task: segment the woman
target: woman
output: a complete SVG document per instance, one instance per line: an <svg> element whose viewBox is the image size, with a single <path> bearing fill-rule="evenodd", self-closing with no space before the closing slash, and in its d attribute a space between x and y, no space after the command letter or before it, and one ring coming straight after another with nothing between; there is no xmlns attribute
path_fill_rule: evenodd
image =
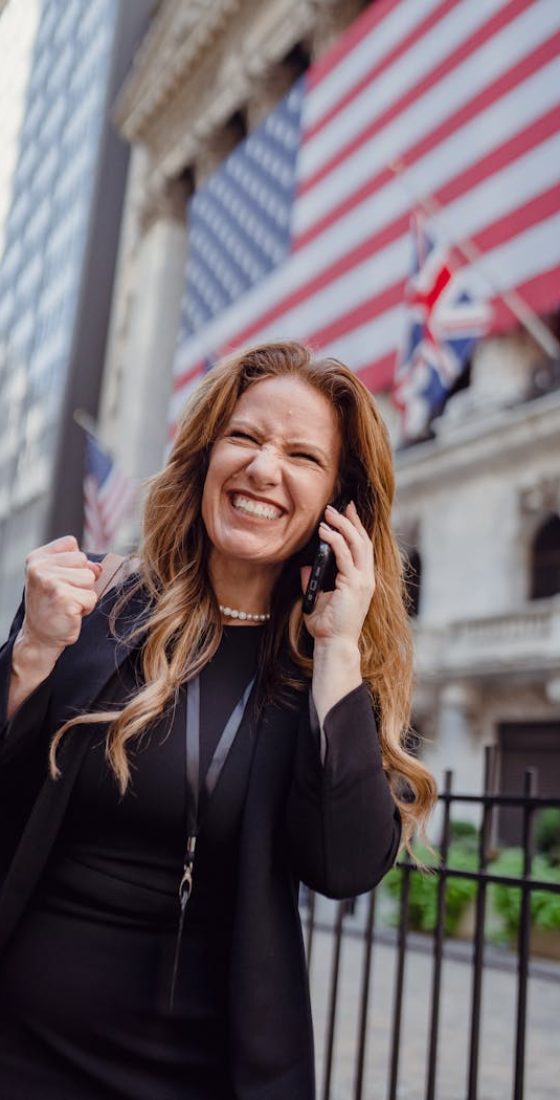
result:
<svg viewBox="0 0 560 1100"><path fill-rule="evenodd" d="M231 357L206 374L184 415L168 464L153 480L146 502L140 563L132 576L98 602L93 589L99 570L67 537L32 552L27 560L26 597L1 656L7 721L2 732L2 773L12 796L4 833L14 851L0 900L0 1094L4 1098L158 1098L310 1100L314 1095L311 1019L297 900L298 881L333 897L351 896L373 887L393 863L401 840L424 822L435 797L432 776L404 747L409 707L410 643L402 592L400 559L389 524L394 480L386 432L370 395L352 372L335 360L314 361L310 351L293 342L259 346ZM336 588L320 593L312 613L303 618L301 596L311 571L301 555L318 523L337 560ZM352 500L342 513L329 504L343 494Z"/></svg>

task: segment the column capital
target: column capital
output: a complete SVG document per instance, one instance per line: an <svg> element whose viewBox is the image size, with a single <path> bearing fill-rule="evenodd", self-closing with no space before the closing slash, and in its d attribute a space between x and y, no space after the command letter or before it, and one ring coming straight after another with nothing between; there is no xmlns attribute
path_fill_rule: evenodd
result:
<svg viewBox="0 0 560 1100"><path fill-rule="evenodd" d="M338 40L340 36L362 11L365 6L365 0L311 0L316 13L315 23L311 38L312 44L312 54L314 61L323 54Z"/></svg>
<svg viewBox="0 0 560 1100"><path fill-rule="evenodd" d="M162 221L168 221L177 222L184 226L186 218L186 205L193 189L192 180L187 172L179 178L167 179L154 171L147 179L139 206L139 222L142 235L146 234L155 222Z"/></svg>

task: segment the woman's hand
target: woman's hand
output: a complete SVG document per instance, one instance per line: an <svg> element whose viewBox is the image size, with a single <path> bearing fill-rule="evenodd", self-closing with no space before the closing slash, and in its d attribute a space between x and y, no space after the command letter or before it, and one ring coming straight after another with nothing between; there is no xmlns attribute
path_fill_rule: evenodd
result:
<svg viewBox="0 0 560 1100"><path fill-rule="evenodd" d="M59 652L68 645L75 643L79 637L84 616L93 610L97 602L94 584L101 571L101 565L89 561L85 553L80 550L76 539L72 536L64 536L34 550L26 557L25 580L25 617L20 633L26 641L42 648Z"/></svg>
<svg viewBox="0 0 560 1100"><path fill-rule="evenodd" d="M373 546L370 538L359 518L355 505L352 501L343 514L329 505L326 510L326 522L322 522L319 529L319 538L331 546L335 555L337 570L335 589L329 592L319 592L313 612L305 617L306 627L316 641L343 640L357 645L363 625L375 588ZM303 590L305 591L311 570L310 566L304 566L301 572Z"/></svg>
<svg viewBox="0 0 560 1100"><path fill-rule="evenodd" d="M321 523L319 537L333 547L338 571L334 591L319 593L313 612L305 617L306 627L314 638L313 675L312 694L321 726L329 710L341 699L362 683L359 646L359 640L364 621L375 589L375 579L372 541L360 520L353 501L348 506L344 515L329 506L326 511L326 523ZM303 567L301 577L304 591L308 582L311 567Z"/></svg>
<svg viewBox="0 0 560 1100"><path fill-rule="evenodd" d="M12 653L12 674L10 678L6 715L9 721L35 688L48 677L63 650L78 640L84 615L92 611L97 602L97 596L93 589L95 582L101 571L101 564L90 562L79 549L77 541L73 536L65 536L32 551L26 559L25 584L25 618L14 643Z"/></svg>

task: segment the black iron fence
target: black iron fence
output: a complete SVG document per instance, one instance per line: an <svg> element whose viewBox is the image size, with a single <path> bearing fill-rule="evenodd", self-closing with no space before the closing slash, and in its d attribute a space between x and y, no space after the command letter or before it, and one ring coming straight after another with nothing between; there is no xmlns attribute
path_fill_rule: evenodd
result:
<svg viewBox="0 0 560 1100"><path fill-rule="evenodd" d="M541 1100L534 1091L525 1095L528 1000L530 973L531 898L536 891L560 895L560 882L541 880L533 875L535 818L538 811L549 807L560 808L560 799L538 797L535 771L525 771L523 792L517 795L493 793L496 756L492 750L486 750L484 792L478 795L454 793L452 771L446 772L440 798L442 818L439 865L434 862L432 874L437 876L435 925L429 937L422 936L423 949L429 951L431 966L430 989L424 1006L428 1021L423 1080L421 1073L412 1088L401 1092L399 1078L406 1035L403 1031L405 974L411 948L410 915L411 882L421 873L407 857L396 864L401 877L397 932L388 936L377 920L378 890L359 900L361 919L356 923L354 901L338 902L328 921L322 914L322 900L310 893L303 908L309 971L313 990L314 966L324 965L324 933L329 935L329 979L323 974L324 1034L316 1036L322 1052L318 1089L319 1100L384 1100L378 1086L374 1094L367 1079L368 1017L375 974L375 956L377 943L393 943L392 1003L385 1092L386 1100L398 1100L403 1095L414 1100L449 1100L438 1091L438 1057L441 1039L442 976L449 946L445 930L449 880L462 879L475 884L472 938L463 959L467 961L465 996L468 1003L466 1079L455 1080L453 1095L458 1100L486 1100L487 1092L480 1092L480 1053L483 986L489 968L487 931L488 893L493 884L518 889L520 896L517 941L507 959L515 981L515 1007L510 1047L509 1079L499 1100ZM333 1089L333 1072L336 1068L338 1032L344 1030L345 1057L348 1061L348 1028L340 1018L340 984L343 978L343 945L349 935L360 944L359 984L351 992L358 1009L354 1018L352 1082L341 1089ZM492 867L496 819L503 807L518 808L523 867L520 875L499 874ZM477 869L461 870L449 865L448 856L456 807L467 804L479 806L480 822L477 837ZM322 958L316 962L314 946L319 931L323 937ZM555 1074L550 1066L551 1091L541 1095L554 1096L553 1078L560 1090L560 1072ZM550 979L560 982L560 965L549 970ZM556 1029L560 1021L560 983L558 991Z"/></svg>

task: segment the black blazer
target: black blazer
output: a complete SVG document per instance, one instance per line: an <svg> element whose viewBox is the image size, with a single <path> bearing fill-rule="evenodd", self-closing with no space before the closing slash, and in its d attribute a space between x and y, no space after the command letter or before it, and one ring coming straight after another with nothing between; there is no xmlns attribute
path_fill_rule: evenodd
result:
<svg viewBox="0 0 560 1100"><path fill-rule="evenodd" d="M308 692L294 711L270 704L262 712L258 725L243 818L230 980L231 1073L238 1100L311 1100L315 1096L312 1028L303 941L298 910L298 881L332 898L350 897L372 888L394 862L400 838L400 820L383 770L368 689L362 684L332 708L323 724L328 748L322 765L318 731L310 713ZM117 593L109 592L84 621L79 641L64 651L51 674L25 701L8 724L5 717L13 640L24 616L20 606L8 641L0 651L0 854L3 883L0 895L0 952L4 950L32 896L58 834L76 777L92 740L95 727L78 727L61 742L58 757L63 776L56 782L47 776L47 752L51 734L68 716L89 710L128 650L125 644L116 642L108 628L108 613ZM137 595L125 616L142 612L142 597Z"/></svg>

